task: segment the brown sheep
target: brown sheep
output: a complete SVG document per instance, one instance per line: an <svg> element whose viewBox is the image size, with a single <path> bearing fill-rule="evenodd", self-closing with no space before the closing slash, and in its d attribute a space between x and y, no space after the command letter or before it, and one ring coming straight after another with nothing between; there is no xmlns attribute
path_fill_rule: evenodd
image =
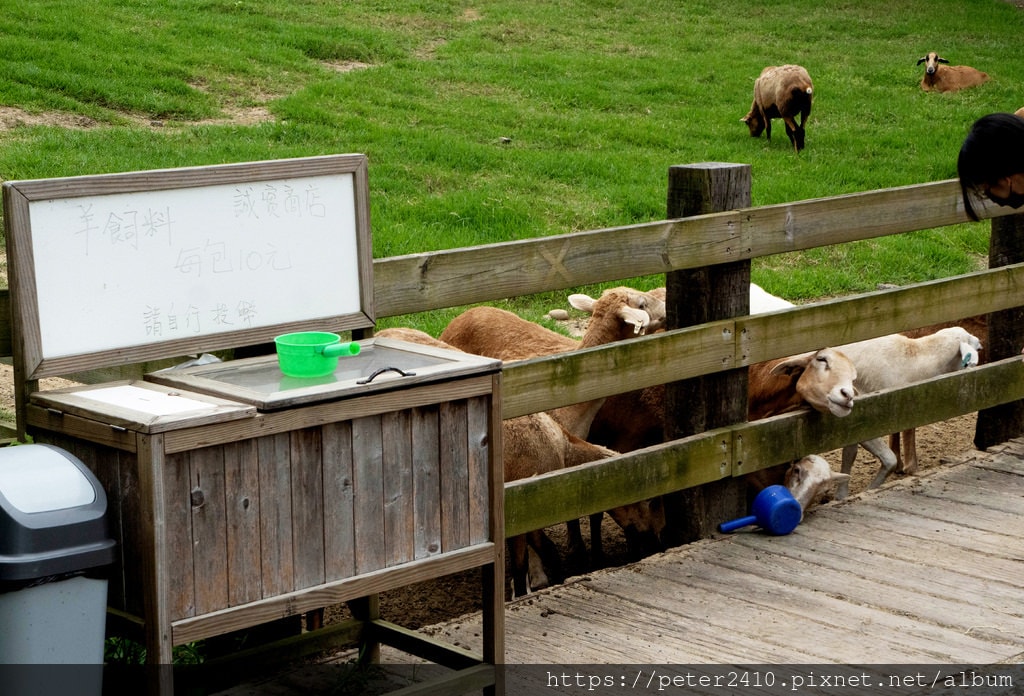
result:
<svg viewBox="0 0 1024 696"><path fill-rule="evenodd" d="M798 65L767 66L755 81L753 102L749 113L741 120L748 125L751 137L759 137L762 132L766 131L767 141L771 141L771 118L783 118L787 134L797 153L805 147L805 125L810 113L813 99L813 85L807 70ZM796 123L796 115L800 115L800 125Z"/></svg>
<svg viewBox="0 0 1024 696"><path fill-rule="evenodd" d="M1024 107L1022 107L1013 113L1015 114L1015 115L1019 117L1024 118Z"/></svg>
<svg viewBox="0 0 1024 696"><path fill-rule="evenodd" d="M466 352L509 361L519 360L597 346L658 330L664 326L665 311L663 298L630 288L620 287L604 291L599 299L594 301L590 311L592 317L583 338L578 341L524 319L509 311L487 306L474 307L454 318L440 335L440 340ZM601 399L551 411L552 416L572 434L585 439L594 415L601 406Z"/></svg>
<svg viewBox="0 0 1024 696"><path fill-rule="evenodd" d="M661 298L630 288L621 287L607 290L592 304L592 316L582 340L576 341L505 310L484 306L472 308L452 320L441 334L441 340L463 351L509 361L525 359L596 346L661 329L665 318L664 303ZM664 526L664 512L658 499L619 507L609 512L625 533L630 552L635 558L662 547L659 536ZM552 410L549 414L573 436L585 439L594 416L604 402L604 398ZM600 514L591 516L591 554L596 563L601 557Z"/></svg>
<svg viewBox="0 0 1024 696"><path fill-rule="evenodd" d="M963 65L948 65L949 61L941 57L934 50L918 60L917 65L925 63L925 72L920 83L922 91L952 92L982 84L990 79L987 74L972 67Z"/></svg>
<svg viewBox="0 0 1024 696"><path fill-rule="evenodd" d="M511 481L552 472L613 456L615 452L570 435L546 413L535 413L503 421L503 460L505 481ZM514 595L519 596L562 580L560 559L557 550L541 529L508 540ZM569 553L586 553L578 519L566 523L569 534ZM528 573L530 565L529 553L532 548L542 564L543 576L536 569Z"/></svg>
<svg viewBox="0 0 1024 696"><path fill-rule="evenodd" d="M612 456L618 452L591 443L568 432L548 414L531 414L502 421L502 450L505 480L512 481L577 466ZM542 529L509 539L509 557L512 570L513 592L517 597L526 593L528 587L537 590L550 583L561 581L561 564L556 550ZM658 502L650 503L644 502L609 510L610 515L626 534L630 547L639 553L661 548L655 537L665 526L664 512ZM396 328L378 331L377 336L453 350L462 350L416 329ZM579 520L570 520L564 524L568 532L569 555L586 555L586 548ZM507 321L510 314L514 318L512 335L528 339L517 322L530 323L503 309L487 308L495 311L473 312L480 320ZM591 554L597 561L602 557L599 515L591 526ZM540 558L544 576L540 577L536 567L533 575L527 579L530 549ZM549 330L532 323L539 330L538 337ZM577 342L564 337L571 345L569 349L577 347Z"/></svg>
<svg viewBox="0 0 1024 696"><path fill-rule="evenodd" d="M504 481L511 481L548 473L615 455L613 451L587 442L568 433L546 413L538 413L504 420L502 430L502 448ZM561 562L558 550L541 529L508 540L509 556L514 596L522 596L532 589L538 589L562 581ZM376 336L452 350L458 349L417 329L397 327L376 331ZM567 523L570 553L586 553L579 520ZM530 564L532 550L541 564Z"/></svg>

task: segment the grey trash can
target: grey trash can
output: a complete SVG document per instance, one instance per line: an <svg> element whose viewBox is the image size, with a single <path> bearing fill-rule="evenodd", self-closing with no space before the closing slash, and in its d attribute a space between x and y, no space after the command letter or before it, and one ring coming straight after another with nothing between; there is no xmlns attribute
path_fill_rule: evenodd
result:
<svg viewBox="0 0 1024 696"><path fill-rule="evenodd" d="M80 460L60 448L38 443L0 448L0 627L0 664L102 664L107 600L107 570L114 560L115 542L109 538L106 517L106 495L96 478Z"/></svg>

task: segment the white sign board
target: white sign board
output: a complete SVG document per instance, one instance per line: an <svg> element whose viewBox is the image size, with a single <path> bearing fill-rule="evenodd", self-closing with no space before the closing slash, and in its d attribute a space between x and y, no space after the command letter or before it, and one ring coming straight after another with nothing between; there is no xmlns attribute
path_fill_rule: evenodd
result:
<svg viewBox="0 0 1024 696"><path fill-rule="evenodd" d="M268 341L276 334L303 329L338 330L372 325L372 281L365 157L358 154L232 165L4 183L4 198L15 327L25 346L26 379L36 377Z"/></svg>

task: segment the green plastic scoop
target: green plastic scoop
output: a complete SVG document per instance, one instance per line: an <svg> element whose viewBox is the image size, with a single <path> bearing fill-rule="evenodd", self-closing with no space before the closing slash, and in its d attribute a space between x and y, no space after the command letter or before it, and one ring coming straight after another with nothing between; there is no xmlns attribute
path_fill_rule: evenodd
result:
<svg viewBox="0 0 1024 696"><path fill-rule="evenodd" d="M276 336L275 341L280 370L287 376L302 378L323 377L336 371L339 357L357 355L360 351L360 345L356 342L342 342L338 334L327 332L300 332Z"/></svg>

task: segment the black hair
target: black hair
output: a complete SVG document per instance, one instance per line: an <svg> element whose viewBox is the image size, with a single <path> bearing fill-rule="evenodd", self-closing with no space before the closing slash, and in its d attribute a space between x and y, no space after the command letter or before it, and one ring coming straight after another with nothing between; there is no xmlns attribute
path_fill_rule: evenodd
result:
<svg viewBox="0 0 1024 696"><path fill-rule="evenodd" d="M1008 113L993 113L978 119L971 127L960 149L957 166L965 210L969 218L975 221L979 219L970 199L970 193L982 185L995 185L1002 179L1017 173L1024 173L1024 118Z"/></svg>

